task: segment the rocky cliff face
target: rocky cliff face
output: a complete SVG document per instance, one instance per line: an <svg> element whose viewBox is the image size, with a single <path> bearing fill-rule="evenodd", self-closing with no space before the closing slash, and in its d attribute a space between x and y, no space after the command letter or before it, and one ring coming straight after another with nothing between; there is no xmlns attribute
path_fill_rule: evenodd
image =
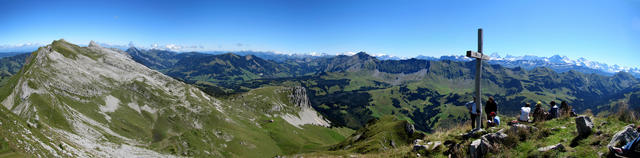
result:
<svg viewBox="0 0 640 158"><path fill-rule="evenodd" d="M288 95L288 96L292 104L298 107L305 108L311 107L308 97L306 93L306 89L303 87L298 86L289 88L286 89L292 92Z"/></svg>
<svg viewBox="0 0 640 158"><path fill-rule="evenodd" d="M288 97L292 105L295 105L295 107L299 112L291 114L286 114L282 117L289 123L298 127L305 124L310 124L328 127L330 125L328 120L327 120L321 115L315 111L311 105L305 89L304 87L297 86L295 87L287 88L287 91L291 91Z"/></svg>

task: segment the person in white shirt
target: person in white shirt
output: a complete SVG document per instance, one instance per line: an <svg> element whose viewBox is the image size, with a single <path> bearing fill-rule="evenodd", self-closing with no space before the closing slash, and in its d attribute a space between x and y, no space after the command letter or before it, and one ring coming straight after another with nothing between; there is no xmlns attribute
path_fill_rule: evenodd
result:
<svg viewBox="0 0 640 158"><path fill-rule="evenodd" d="M475 101L476 101L476 97L473 97L473 101L466 103L466 105L468 109L470 114L471 120L472 129L475 129L476 122L476 118L478 118L478 114L480 113L476 106Z"/></svg>
<svg viewBox="0 0 640 158"><path fill-rule="evenodd" d="M521 114L519 118L519 121L522 122L528 122L529 120L529 116L531 111L530 104L528 103L526 103L524 107L521 108Z"/></svg>

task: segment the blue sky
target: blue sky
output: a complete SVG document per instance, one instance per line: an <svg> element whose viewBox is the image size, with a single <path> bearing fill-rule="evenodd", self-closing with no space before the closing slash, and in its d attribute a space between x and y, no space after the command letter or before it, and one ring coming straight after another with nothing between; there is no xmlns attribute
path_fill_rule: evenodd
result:
<svg viewBox="0 0 640 158"><path fill-rule="evenodd" d="M243 50L272 51L286 53L325 53L330 54L365 51L371 54L385 54L410 57L419 55L436 56L455 54L460 56L467 50L476 50L476 29L484 28L484 53L549 56L559 54L575 59L582 57L611 64L640 67L640 0L602 1L558 1L416 1L398 0L394 1L316 0L269 1L265 0L251 1L142 1L138 0L118 1L24 1L0 0L0 50L31 44L46 44L61 38L77 44L86 44L91 40L116 45L127 45L131 43L139 47L148 48L155 46L162 48L170 47L177 50Z"/></svg>

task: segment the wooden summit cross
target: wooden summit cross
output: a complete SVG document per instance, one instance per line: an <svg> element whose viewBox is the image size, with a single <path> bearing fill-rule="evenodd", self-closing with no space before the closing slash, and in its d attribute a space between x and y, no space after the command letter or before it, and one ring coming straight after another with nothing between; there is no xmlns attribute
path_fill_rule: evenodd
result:
<svg viewBox="0 0 640 158"><path fill-rule="evenodd" d="M481 80L482 64L482 60L490 60L490 56L486 56L482 53L483 45L483 39L482 41L483 36L481 27L478 30L478 51L474 52L470 50L466 52L466 56L470 58L475 58L476 60L475 84L475 93L476 101L475 99L476 107L479 111L479 114L477 115L476 122L476 129L480 129L482 124L482 112L481 91Z"/></svg>

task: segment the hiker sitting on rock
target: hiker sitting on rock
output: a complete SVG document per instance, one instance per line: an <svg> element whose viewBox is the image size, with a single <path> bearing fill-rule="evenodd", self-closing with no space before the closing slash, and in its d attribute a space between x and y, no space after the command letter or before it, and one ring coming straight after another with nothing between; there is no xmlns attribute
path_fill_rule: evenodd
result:
<svg viewBox="0 0 640 158"><path fill-rule="evenodd" d="M638 148L638 146L640 143L640 136L638 137L637 137L633 140L629 142L627 142L627 144L620 148L611 146L609 148L610 152L611 152L618 156L625 157L640 157L640 148ZM640 127L639 125L636 129L637 132L640 132Z"/></svg>
<svg viewBox="0 0 640 158"><path fill-rule="evenodd" d="M546 119L550 120L553 119L558 118L559 114L559 107L557 106L555 101L551 101L550 103L550 107L551 107L548 113L548 118Z"/></svg>
<svg viewBox="0 0 640 158"><path fill-rule="evenodd" d="M487 127L491 127L498 126L500 123L500 119L498 115L497 117L495 112L491 112L489 115L491 119L489 121L488 119L487 126Z"/></svg>
<svg viewBox="0 0 640 158"><path fill-rule="evenodd" d="M533 113L534 121L535 122L540 122L545 120L546 119L546 115L544 109L542 108L542 104L539 100L536 105Z"/></svg>
<svg viewBox="0 0 640 158"><path fill-rule="evenodd" d="M519 122L528 122L530 120L529 117L531 114L531 108L529 103L526 103L524 107L521 107L521 114L519 118L518 119Z"/></svg>

